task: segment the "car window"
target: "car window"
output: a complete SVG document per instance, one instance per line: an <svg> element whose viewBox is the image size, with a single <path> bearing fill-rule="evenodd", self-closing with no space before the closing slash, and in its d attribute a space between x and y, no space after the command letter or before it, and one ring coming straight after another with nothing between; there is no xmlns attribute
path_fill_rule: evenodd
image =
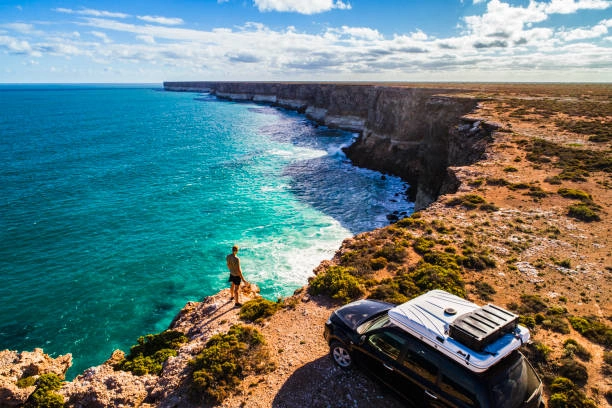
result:
<svg viewBox="0 0 612 408"><path fill-rule="evenodd" d="M368 339L368 342L376 349L394 359L398 358L400 354L402 349L406 342L406 340L398 335L392 332L382 332L371 335Z"/></svg>
<svg viewBox="0 0 612 408"><path fill-rule="evenodd" d="M444 392L457 399L471 406L478 407L479 404L475 394L472 390L475 388L474 384L470 384L466 377L460 377L453 379L450 378L445 375L442 375L440 387Z"/></svg>
<svg viewBox="0 0 612 408"><path fill-rule="evenodd" d="M433 383L437 382L436 381L438 369L436 365L427 359L425 357L425 352L421 351L417 352L413 350L408 350L402 364L420 376L428 380Z"/></svg>

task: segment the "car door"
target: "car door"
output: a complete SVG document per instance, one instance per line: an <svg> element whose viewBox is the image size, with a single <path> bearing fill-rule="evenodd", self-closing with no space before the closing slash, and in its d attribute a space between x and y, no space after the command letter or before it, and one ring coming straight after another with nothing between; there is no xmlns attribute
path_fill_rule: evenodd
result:
<svg viewBox="0 0 612 408"><path fill-rule="evenodd" d="M374 332L366 336L358 350L359 356L357 357L365 367L368 373L373 375L400 394L405 394L406 387L414 387L412 383L407 383L405 375L402 372L400 361L403 355L407 341L407 337L400 332L391 328ZM409 399L409 401L414 402L415 406L420 406L420 400L415 400Z"/></svg>

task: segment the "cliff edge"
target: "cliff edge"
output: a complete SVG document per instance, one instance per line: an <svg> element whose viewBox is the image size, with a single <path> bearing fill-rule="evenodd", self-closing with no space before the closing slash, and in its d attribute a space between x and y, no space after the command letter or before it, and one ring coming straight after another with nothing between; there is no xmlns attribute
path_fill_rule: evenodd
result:
<svg viewBox="0 0 612 408"><path fill-rule="evenodd" d="M164 89L171 91L209 92L220 98L238 101L250 101L270 104L303 113L312 120L322 125L358 132L359 136L355 143L346 149L346 153L355 165L398 176L405 180L411 185L410 196L417 210L424 208L435 200L439 195L456 191L458 186L456 178L449 168L473 163L481 158L491 133L498 126L464 117L477 107L478 100L474 97L460 96L458 90L444 87L432 88L416 88L387 85L349 84L213 82L164 82Z"/></svg>

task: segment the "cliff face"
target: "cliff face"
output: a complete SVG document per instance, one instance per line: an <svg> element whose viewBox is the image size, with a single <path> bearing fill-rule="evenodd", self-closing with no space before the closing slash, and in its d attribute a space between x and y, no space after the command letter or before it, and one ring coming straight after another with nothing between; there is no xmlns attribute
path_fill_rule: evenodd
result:
<svg viewBox="0 0 612 408"><path fill-rule="evenodd" d="M462 117L474 109L478 103L475 99L449 95L457 91L444 89L409 88L377 85L293 83L204 82L164 82L164 89L172 91L208 91L222 98L268 103L303 113L318 123L361 133L359 139L345 151L355 165L399 176L411 184L411 198L415 200L415 209L422 209L435 200L438 195L456 191L458 184L450 167L472 163L483 155L492 127Z"/></svg>

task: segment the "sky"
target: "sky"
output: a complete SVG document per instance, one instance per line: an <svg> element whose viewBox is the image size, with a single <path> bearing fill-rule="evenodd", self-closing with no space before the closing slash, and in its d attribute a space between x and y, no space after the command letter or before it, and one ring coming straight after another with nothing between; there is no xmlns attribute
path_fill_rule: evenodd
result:
<svg viewBox="0 0 612 408"><path fill-rule="evenodd" d="M0 83L160 83L164 81L333 81L573 82L612 82L612 0L213 0L59 0L0 0Z"/></svg>

